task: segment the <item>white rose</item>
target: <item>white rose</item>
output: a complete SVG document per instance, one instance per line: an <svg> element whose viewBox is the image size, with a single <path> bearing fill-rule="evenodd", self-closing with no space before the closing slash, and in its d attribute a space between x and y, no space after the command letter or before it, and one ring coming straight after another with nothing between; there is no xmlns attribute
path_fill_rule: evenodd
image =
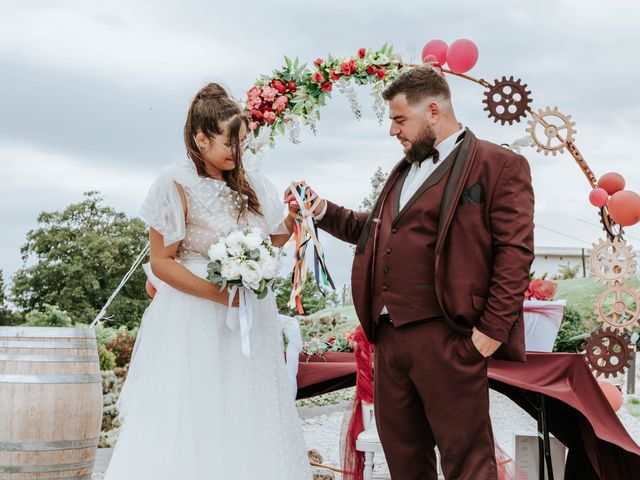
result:
<svg viewBox="0 0 640 480"><path fill-rule="evenodd" d="M225 242L228 252L233 256L237 258L241 257L244 253L244 249L243 242L245 237L242 231L233 231L226 237Z"/></svg>
<svg viewBox="0 0 640 480"><path fill-rule="evenodd" d="M264 278L269 280L275 278L278 272L279 268L279 264L278 259L270 256L266 256L261 258L261 262L260 263Z"/></svg>
<svg viewBox="0 0 640 480"><path fill-rule="evenodd" d="M263 242L263 238L261 234L252 231L245 236L244 241L245 246L250 250L254 250L261 246Z"/></svg>
<svg viewBox="0 0 640 480"><path fill-rule="evenodd" d="M240 266L240 270L242 278L243 285L247 288L254 290L258 289L263 276L262 270L259 264L255 261L249 260L250 261L243 262Z"/></svg>
<svg viewBox="0 0 640 480"><path fill-rule="evenodd" d="M241 275L241 266L242 264L235 259L228 259L222 262L221 269L221 274L223 278L229 281L232 280L236 280L240 279Z"/></svg>
<svg viewBox="0 0 640 480"><path fill-rule="evenodd" d="M220 261L228 257L227 248L224 242L219 242L211 246L208 253L211 260L215 262Z"/></svg>

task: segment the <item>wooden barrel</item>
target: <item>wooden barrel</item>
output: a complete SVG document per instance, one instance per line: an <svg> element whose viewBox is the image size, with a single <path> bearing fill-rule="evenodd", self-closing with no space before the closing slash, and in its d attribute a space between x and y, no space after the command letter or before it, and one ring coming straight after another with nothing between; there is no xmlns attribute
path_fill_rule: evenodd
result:
<svg viewBox="0 0 640 480"><path fill-rule="evenodd" d="M95 334L93 329L79 328L0 327L0 480L91 480L102 420L102 386Z"/></svg>

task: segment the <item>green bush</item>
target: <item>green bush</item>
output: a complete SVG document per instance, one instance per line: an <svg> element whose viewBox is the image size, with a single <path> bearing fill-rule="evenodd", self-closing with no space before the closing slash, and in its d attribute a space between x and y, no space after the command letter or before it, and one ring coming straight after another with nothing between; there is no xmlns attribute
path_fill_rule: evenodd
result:
<svg viewBox="0 0 640 480"><path fill-rule="evenodd" d="M26 316L26 326L41 327L71 327L73 323L71 316L65 311L58 308L56 305L44 304L43 309L29 312Z"/></svg>
<svg viewBox="0 0 640 480"><path fill-rule="evenodd" d="M577 336L588 334L595 329L597 323L593 315L582 314L575 308L567 306L564 312L564 320L555 342L554 348L553 352L563 352L576 353L582 351L582 345L587 341L583 338L576 339Z"/></svg>
<svg viewBox="0 0 640 480"><path fill-rule="evenodd" d="M107 349L105 345L100 344L98 349L100 368L101 371L109 371L113 370L116 366L116 358L115 354Z"/></svg>

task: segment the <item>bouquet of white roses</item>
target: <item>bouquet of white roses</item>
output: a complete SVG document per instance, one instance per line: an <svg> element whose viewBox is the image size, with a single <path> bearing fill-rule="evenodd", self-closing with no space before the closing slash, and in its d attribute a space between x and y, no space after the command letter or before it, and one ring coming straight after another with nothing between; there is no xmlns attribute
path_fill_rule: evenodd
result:
<svg viewBox="0 0 640 480"><path fill-rule="evenodd" d="M208 278L212 283L221 285L221 291L228 286L244 287L254 292L259 300L267 296L269 286L273 285L279 269L281 252L279 248L274 247L271 243L270 237L257 228L248 228L233 231L216 243L211 246L208 253L210 261L208 265Z"/></svg>

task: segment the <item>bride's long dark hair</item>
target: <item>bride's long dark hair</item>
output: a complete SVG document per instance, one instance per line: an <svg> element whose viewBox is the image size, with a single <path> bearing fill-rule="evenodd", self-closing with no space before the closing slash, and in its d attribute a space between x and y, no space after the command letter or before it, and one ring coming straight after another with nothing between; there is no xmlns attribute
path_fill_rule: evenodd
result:
<svg viewBox="0 0 640 480"><path fill-rule="evenodd" d="M209 83L198 92L190 105L184 129L184 139L188 157L193 161L199 176L208 177L205 167L205 161L197 146L195 138L200 131L209 138L221 134L220 124L228 122L230 142L233 148L235 169L223 171L223 178L228 186L239 194L242 200L241 205L240 216L248 210L257 214L262 215L257 195L247 180L242 161L242 154L239 136L240 130L243 123L248 127L248 118L241 110L238 104L231 98L223 87L216 83Z"/></svg>

